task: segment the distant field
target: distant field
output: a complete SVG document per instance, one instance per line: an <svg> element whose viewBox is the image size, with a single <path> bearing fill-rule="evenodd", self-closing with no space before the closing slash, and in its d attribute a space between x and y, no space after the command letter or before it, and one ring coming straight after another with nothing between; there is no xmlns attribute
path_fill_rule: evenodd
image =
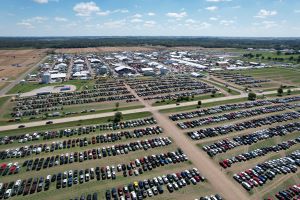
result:
<svg viewBox="0 0 300 200"><path fill-rule="evenodd" d="M300 84L300 70L296 70L284 68L277 68L273 67L275 68L266 68L258 69L244 70L236 71L239 73L246 75L250 75L256 78L270 79L279 83L286 84L291 84L299 86Z"/></svg>
<svg viewBox="0 0 300 200"><path fill-rule="evenodd" d="M155 47L150 47L152 46L146 47L148 46L142 47L137 46L135 47L119 47L115 46L117 47L101 47L83 48L70 48L56 49L55 52L58 53L69 53L73 54L80 53L87 53L92 52L96 53L107 52L114 52L131 51L152 51L156 49Z"/></svg>
<svg viewBox="0 0 300 200"><path fill-rule="evenodd" d="M7 78L8 80L12 80L17 78L20 75L36 64L44 55L45 57L45 50L32 50L28 49L26 50L0 50L0 78Z"/></svg>

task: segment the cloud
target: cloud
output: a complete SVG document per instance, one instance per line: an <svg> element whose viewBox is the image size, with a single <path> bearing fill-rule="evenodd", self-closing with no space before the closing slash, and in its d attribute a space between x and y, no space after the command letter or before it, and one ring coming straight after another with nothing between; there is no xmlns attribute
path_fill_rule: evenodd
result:
<svg viewBox="0 0 300 200"><path fill-rule="evenodd" d="M252 25L259 26L262 28L268 29L279 26L275 21L266 21L267 20L257 23L255 23Z"/></svg>
<svg viewBox="0 0 300 200"><path fill-rule="evenodd" d="M77 14L75 15L80 16L89 16L93 13L95 13L100 12L100 8L97 6L95 2L91 1L92 2L83 2L76 4L73 8L73 9Z"/></svg>
<svg viewBox="0 0 300 200"><path fill-rule="evenodd" d="M28 29L32 29L35 28L31 23L27 22L23 22L25 21L17 23L18 26L20 26L24 27Z"/></svg>
<svg viewBox="0 0 300 200"><path fill-rule="evenodd" d="M97 15L102 16L106 16L110 14L111 13L108 9L108 11L101 11L96 13Z"/></svg>
<svg viewBox="0 0 300 200"><path fill-rule="evenodd" d="M294 13L300 13L300 9L298 10L294 10Z"/></svg>
<svg viewBox="0 0 300 200"><path fill-rule="evenodd" d="M100 11L96 13L97 15L101 16L105 16L115 13L126 13L130 12L126 9L115 9L117 10L109 11L111 10L104 11Z"/></svg>
<svg viewBox="0 0 300 200"><path fill-rule="evenodd" d="M214 11L218 9L219 8L215 6L212 6L204 8L209 11Z"/></svg>
<svg viewBox="0 0 300 200"><path fill-rule="evenodd" d="M277 15L277 11L274 10L274 11L267 10L263 9L261 9L256 16L253 17L260 18L265 18L270 16L274 16Z"/></svg>
<svg viewBox="0 0 300 200"><path fill-rule="evenodd" d="M26 28L31 29L35 28L34 24L42 24L43 22L48 20L48 18L39 16L35 16L37 17L27 18L29 19L24 19L20 22L16 24L19 26L22 26Z"/></svg>
<svg viewBox="0 0 300 200"><path fill-rule="evenodd" d="M229 26L235 23L235 21L233 20L222 20L221 19L220 24L225 26Z"/></svg>
<svg viewBox="0 0 300 200"><path fill-rule="evenodd" d="M39 16L35 16L37 17L34 17L22 20L22 22L37 23L43 23L43 22L48 20L48 18Z"/></svg>
<svg viewBox="0 0 300 200"><path fill-rule="evenodd" d="M111 21L103 23L103 28L119 28L124 26L126 25L125 21L126 22L125 20L118 20L114 21Z"/></svg>
<svg viewBox="0 0 300 200"><path fill-rule="evenodd" d="M152 21L145 21L144 24L145 27L152 27L156 25L156 22L151 20Z"/></svg>
<svg viewBox="0 0 300 200"><path fill-rule="evenodd" d="M192 23L190 24L196 23L196 21L192 19L188 19L184 21L187 23Z"/></svg>
<svg viewBox="0 0 300 200"><path fill-rule="evenodd" d="M174 12L169 12L171 13L167 13L166 16L173 18L176 18L176 20L179 20L187 16L187 13L185 12L176 13Z"/></svg>
<svg viewBox="0 0 300 200"><path fill-rule="evenodd" d="M44 4L48 3L48 0L32 0L35 2L40 4Z"/></svg>
<svg viewBox="0 0 300 200"><path fill-rule="evenodd" d="M67 22L68 20L68 19L61 17L55 17L54 20L58 22Z"/></svg>
<svg viewBox="0 0 300 200"><path fill-rule="evenodd" d="M209 20L213 21L217 21L219 19L215 17L210 17Z"/></svg>
<svg viewBox="0 0 300 200"><path fill-rule="evenodd" d="M131 17L135 18L141 18L143 16L140 14L136 14Z"/></svg>
<svg viewBox="0 0 300 200"><path fill-rule="evenodd" d="M191 19L189 19L185 21L185 25L184 23L183 25L190 29L196 30L196 29L200 30L198 29L205 29L210 27L212 25L206 22L201 22Z"/></svg>
<svg viewBox="0 0 300 200"><path fill-rule="evenodd" d="M205 0L208 2L229 2L233 0L231 0Z"/></svg>
<svg viewBox="0 0 300 200"><path fill-rule="evenodd" d="M112 13L129 13L129 10L125 9L115 9L117 10L113 10Z"/></svg>
<svg viewBox="0 0 300 200"><path fill-rule="evenodd" d="M151 16L155 16L156 14L152 12L150 12L146 15Z"/></svg>
<svg viewBox="0 0 300 200"><path fill-rule="evenodd" d="M135 18L130 21L132 23L138 23L143 22L143 20L138 18Z"/></svg>

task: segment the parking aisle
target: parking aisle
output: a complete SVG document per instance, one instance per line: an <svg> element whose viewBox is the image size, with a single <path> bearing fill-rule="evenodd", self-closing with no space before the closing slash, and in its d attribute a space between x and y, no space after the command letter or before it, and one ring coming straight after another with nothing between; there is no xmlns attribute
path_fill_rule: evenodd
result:
<svg viewBox="0 0 300 200"><path fill-rule="evenodd" d="M145 105L145 109L147 107L164 131L166 135L170 136L174 141L177 146L183 150L195 166L199 169L212 185L216 192L220 192L222 196L226 199L231 200L237 200L235 199L244 200L249 199L249 197L238 185L234 183L224 174L220 171L218 166L214 164L211 160L192 143L190 141L170 120L156 109L151 106L136 94L134 90L132 90L127 84L126 86L128 89L141 103Z"/></svg>

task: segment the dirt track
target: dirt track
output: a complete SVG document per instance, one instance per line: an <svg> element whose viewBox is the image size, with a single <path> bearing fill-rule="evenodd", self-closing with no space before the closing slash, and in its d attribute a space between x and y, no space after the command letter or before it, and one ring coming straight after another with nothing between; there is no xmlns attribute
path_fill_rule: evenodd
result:
<svg viewBox="0 0 300 200"><path fill-rule="evenodd" d="M126 86L129 91L136 96L136 97L153 115L163 129L165 133L173 139L176 145L182 149L192 162L199 170L208 180L211 184L214 189L218 192L226 199L239 200L250 199L248 195L243 191L241 187L234 183L224 174L222 172L217 165L215 165L211 159L205 154L196 146L190 142L188 138L175 126L172 123L167 117L162 114L156 109L154 108L136 94L134 90L133 90L128 86Z"/></svg>

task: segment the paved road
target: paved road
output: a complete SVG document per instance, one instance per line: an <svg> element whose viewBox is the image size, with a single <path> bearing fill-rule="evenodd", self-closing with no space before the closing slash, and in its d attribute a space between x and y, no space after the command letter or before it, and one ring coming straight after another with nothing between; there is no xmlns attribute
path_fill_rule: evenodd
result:
<svg viewBox="0 0 300 200"><path fill-rule="evenodd" d="M147 103L145 108L134 109L122 111L123 114L128 114L141 112L157 110L173 108L179 107L183 106L196 105L198 101L191 101L189 102L180 103L180 105L172 104L153 107L148 104ZM66 118L52 119L53 123L61 123L68 122L98 118L110 116L114 116L115 112L108 112L106 113L102 113L86 115L70 117ZM200 100L203 102L201 103L207 103L226 100L235 99L246 97L249 95L247 94L243 94L239 95L231 96L224 97L214 98L204 100ZM45 125L45 123L50 120L43 120L41 121L22 123L27 127L32 127ZM20 124L11 124L13 125L0 126L0 131L10 130L17 129ZM265 92L258 94L260 95L265 94L273 94L278 92L276 91L267 91L269 92ZM300 88L294 88L291 90L296 91L300 91Z"/></svg>
<svg viewBox="0 0 300 200"><path fill-rule="evenodd" d="M33 71L41 64L42 64L47 57L46 55L44 58L33 67L32 67L16 79L8 85L1 90L0 91L0 96L4 95L16 85L19 84L20 81L24 79L25 79L25 77Z"/></svg>

